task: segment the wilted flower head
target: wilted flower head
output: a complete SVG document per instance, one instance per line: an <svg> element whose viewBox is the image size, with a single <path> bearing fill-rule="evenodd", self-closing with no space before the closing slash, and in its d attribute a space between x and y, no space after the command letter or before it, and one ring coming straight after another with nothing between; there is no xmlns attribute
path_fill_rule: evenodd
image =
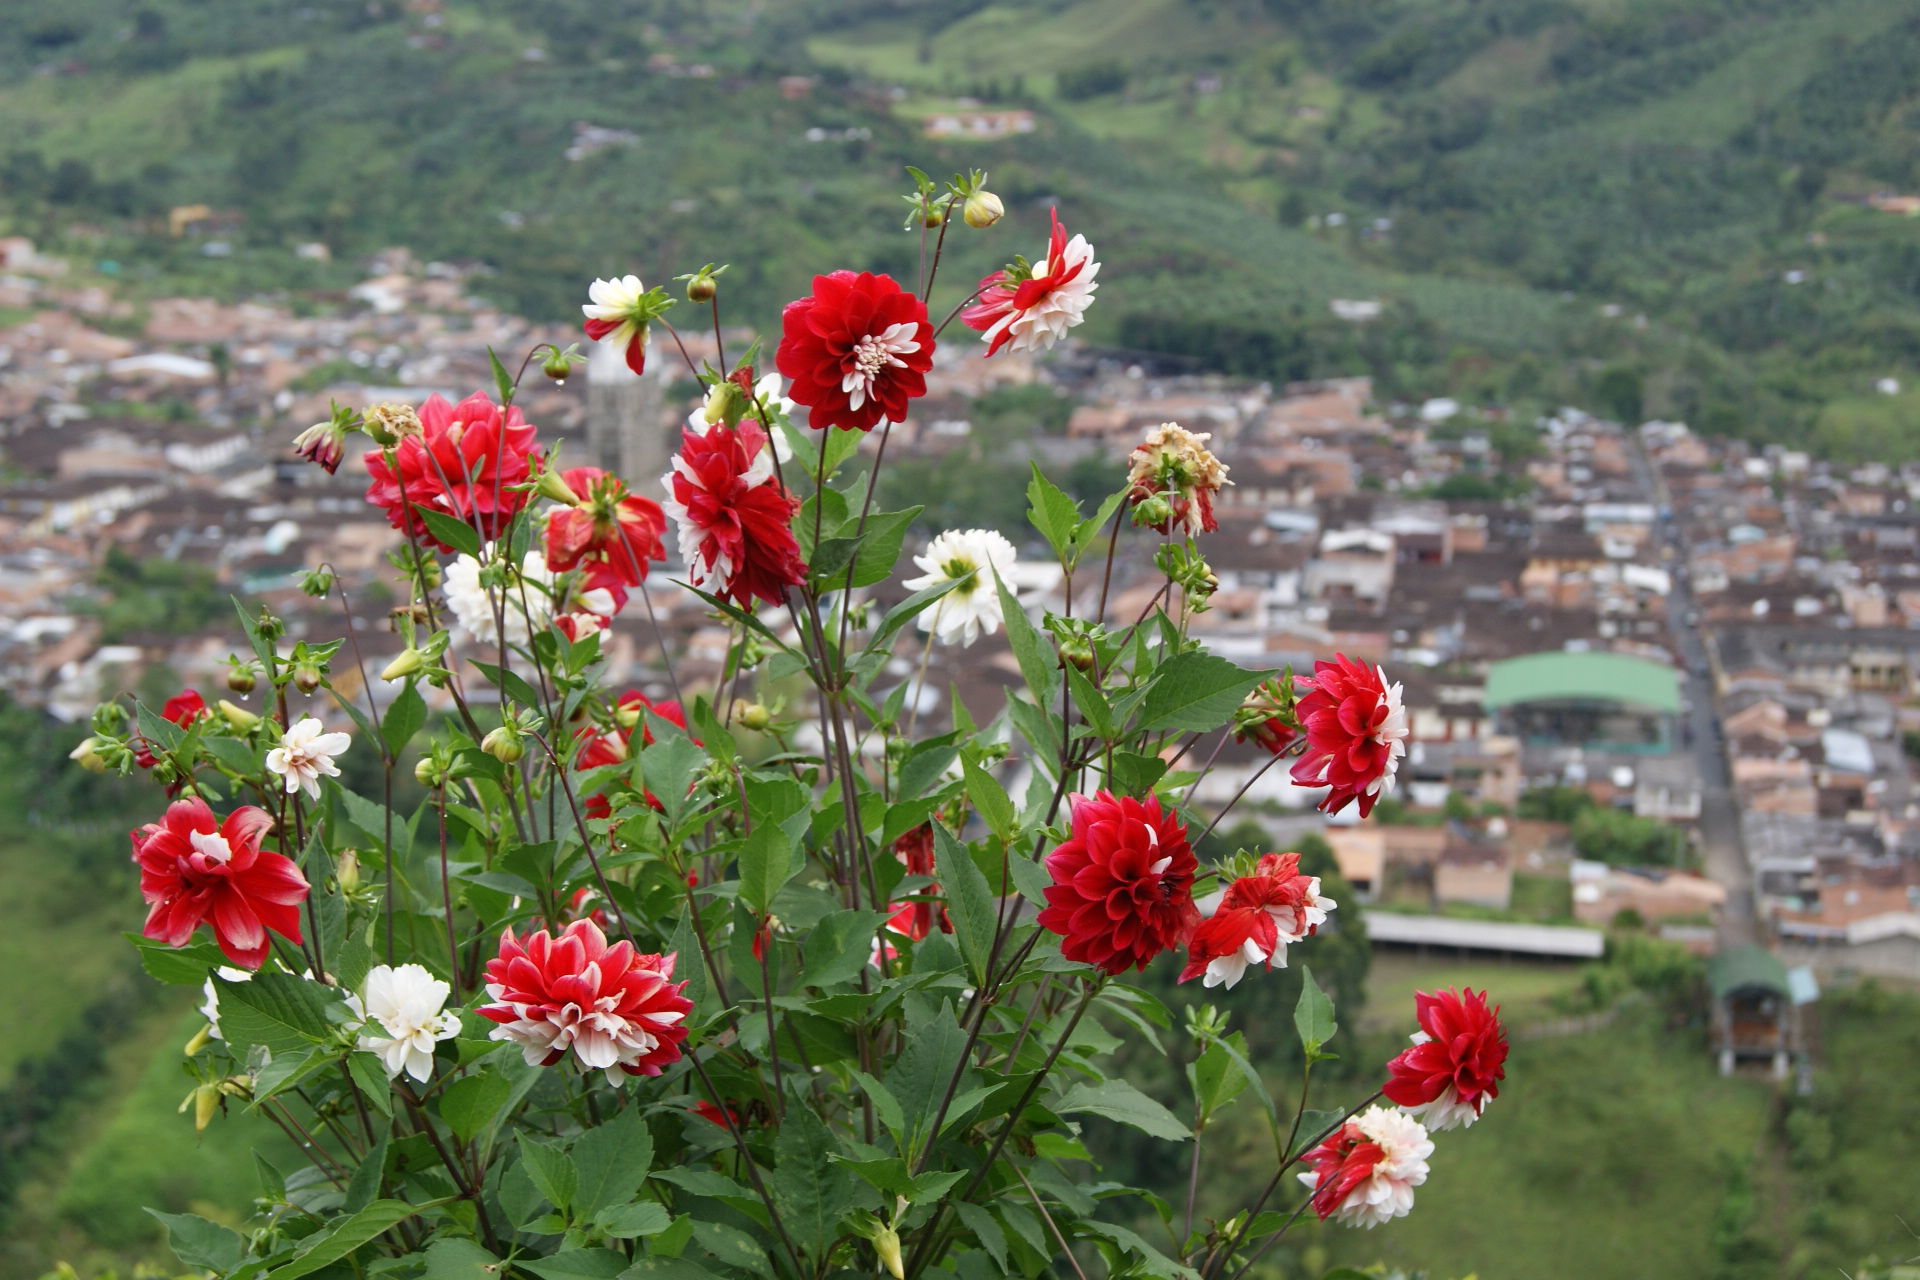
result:
<svg viewBox="0 0 1920 1280"><path fill-rule="evenodd" d="M515 404L503 410L481 393L474 393L455 406L436 393L420 406L416 431L399 433L396 444L363 455L371 479L366 500L385 509L392 526L447 553L455 549L436 537L414 509L421 508L453 516L474 527L483 539L496 538L527 501L526 485L531 475L536 431Z"/></svg>
<svg viewBox="0 0 1920 1280"><path fill-rule="evenodd" d="M923 574L902 584L909 590L917 591L951 582L956 586L917 616L918 627L945 643L971 644L983 634L993 634L1004 620L998 584L1006 581L1009 591L1017 554L1012 544L1000 533L987 529L947 530L934 538L925 551L913 557Z"/></svg>
<svg viewBox="0 0 1920 1280"><path fill-rule="evenodd" d="M1220 488L1228 484L1226 467L1206 448L1211 433L1193 433L1172 422L1155 427L1129 457L1129 500L1136 504L1158 495L1169 504L1169 518L1151 523L1163 534L1176 527L1189 536L1218 529L1213 509L1214 498Z"/></svg>
<svg viewBox="0 0 1920 1280"><path fill-rule="evenodd" d="M578 467L561 473L565 484L579 498L576 504L555 509L549 517L545 535L546 563L555 573L581 569L591 587L637 587L646 579L650 561L664 560L665 515L657 502L631 493L622 479L597 467Z"/></svg>
<svg viewBox="0 0 1920 1280"><path fill-rule="evenodd" d="M417 412L411 405L393 402L380 402L362 411L361 417L364 427L376 442L383 445L393 444L405 436L421 434L422 422Z"/></svg>

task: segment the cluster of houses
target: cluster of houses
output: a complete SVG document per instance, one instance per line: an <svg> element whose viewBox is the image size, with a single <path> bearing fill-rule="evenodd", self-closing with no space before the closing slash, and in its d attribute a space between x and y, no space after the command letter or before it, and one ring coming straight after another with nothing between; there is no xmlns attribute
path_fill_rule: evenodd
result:
<svg viewBox="0 0 1920 1280"><path fill-rule="evenodd" d="M947 342L911 421L893 431L889 456L938 457L967 445L971 402L997 385L1049 383L1074 401L1065 432L1032 439L1022 451L1052 469L1093 456L1122 476L1125 456L1150 427L1170 420L1207 433L1232 475L1201 548L1219 584L1191 625L1212 650L1246 666L1305 669L1336 652L1379 663L1401 687L1416 742L1400 773L1401 821L1329 830L1346 878L1425 944L1574 957L1592 953L1602 928L1636 923L1709 951L1727 912L1751 902L1766 937L1809 964L1920 976L1920 838L1901 735L1920 728L1920 567L1920 469L1832 468L1795 452L1703 438L1671 422L1627 428L1570 408L1535 422L1447 401L1387 403L1365 377L1281 386L1161 370L1146 358L1070 348L1043 362ZM299 573L329 563L353 599L370 665L401 645L384 627L393 537L351 456L334 477L290 457L288 441L329 409L490 388L486 348L514 354L579 335L505 314L474 297L470 267L379 254L359 284L335 296L235 302L166 297L136 306L15 237L0 247L0 542L0 688L69 720L158 668L185 683L217 681L236 640L222 615L189 634L108 630L101 570L109 558L185 566L288 617L291 638L330 639L345 626L337 604L300 595ZM531 375L520 402L567 465L601 464L652 493L691 407L677 353L659 351L644 378L604 352L562 385ZM1750 882L1576 858L1564 824L1521 818L1527 794L1552 787L1692 834L1712 819L1711 792L1726 776ZM663 689L666 653L682 689L716 684L729 634L668 566L649 583L652 616L630 609L605 644L614 679ZM941 722L953 695L986 724L1020 676L1002 635L963 651L938 650L911 692L925 723ZM1275 831L1322 828L1304 792L1256 746L1225 743L1194 795L1216 805L1239 793ZM1123 537L1106 604L1109 618L1133 618L1162 590L1148 539ZM1041 556L1027 555L1016 581L1030 610L1065 609L1067 583ZM915 682L920 640L907 635L885 679ZM1073 581L1075 616L1097 608L1101 574ZM692 361L716 358L712 337L686 336ZM1688 636L1706 643L1703 667L1688 658Z"/></svg>

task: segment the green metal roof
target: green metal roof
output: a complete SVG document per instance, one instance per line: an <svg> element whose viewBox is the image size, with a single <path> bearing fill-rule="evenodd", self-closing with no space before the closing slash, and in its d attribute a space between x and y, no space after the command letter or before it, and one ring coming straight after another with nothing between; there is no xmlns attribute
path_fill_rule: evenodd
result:
<svg viewBox="0 0 1920 1280"><path fill-rule="evenodd" d="M1708 977L1715 998L1722 998L1741 989L1762 989L1784 996L1791 996L1791 987L1785 966L1773 953L1757 946L1739 946L1717 953L1708 962Z"/></svg>
<svg viewBox="0 0 1920 1280"><path fill-rule="evenodd" d="M1486 685L1486 705L1490 710L1526 702L1575 699L1611 701L1661 712L1679 713L1681 705L1677 672L1665 665L1633 656L1602 652L1550 652L1528 655L1491 664Z"/></svg>

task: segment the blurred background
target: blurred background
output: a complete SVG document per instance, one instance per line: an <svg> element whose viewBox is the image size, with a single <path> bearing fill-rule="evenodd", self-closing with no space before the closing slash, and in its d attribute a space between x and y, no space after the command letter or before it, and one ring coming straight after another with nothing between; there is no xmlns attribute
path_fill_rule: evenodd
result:
<svg viewBox="0 0 1920 1280"><path fill-rule="evenodd" d="M187 684L216 697L237 636L230 597L271 605L314 640L339 636L340 618L298 595L295 572L330 560L368 620L385 612L388 537L354 458L333 479L290 459L293 432L347 406L490 387L484 352L574 341L587 280L634 271L650 284L719 261L729 353L737 355L818 272L848 265L912 278L931 246L901 227L905 168L988 171L1007 218L944 244L936 316L1002 262L1043 252L1049 207L1097 247L1102 287L1085 325L1051 357L983 360L957 326L883 480L934 522L1022 531L1029 459L1087 498L1109 492L1143 427L1172 418L1211 432L1235 479L1210 556L1221 581L1208 641L1250 667L1343 648L1403 678L1421 747L1372 825L1329 829L1276 777L1215 847L1301 848L1336 887L1343 929L1311 961L1342 1007L1344 1085L1358 1098L1412 1026L1412 990L1485 985L1517 1028L1507 1092L1472 1133L1444 1142L1414 1216L1368 1234L1309 1230L1262 1265L1270 1277L1376 1263L1446 1278L1871 1275L1920 1252L1911 1153L1920 1125L1920 843L1909 762L1920 750L1920 467L1920 13L1904 0L581 0L67 0L0 13L0 948L12 1032L0 1045L0 1277L177 1271L143 1205L240 1221L261 1160L292 1159L279 1136L234 1113L195 1137L178 1050L202 1025L192 993L151 983L119 936L143 919L125 831L157 815L160 788L69 764L95 701L133 691L154 707ZM530 387L526 408L571 461L653 476L699 388L661 339L645 379L601 358L568 384ZM694 601L666 599L660 629L622 623L610 661L642 679L667 651L711 666L714 637ZM1215 993L1282 1079L1289 980ZM1249 1112L1244 1133L1211 1134L1220 1186L1260 1176L1266 1139ZM989 644L946 673L982 722L996 709ZM1142 1048L1138 1070L1177 1101L1183 1060ZM1258 761L1227 751L1205 803L1224 803ZM718 355L703 319L680 307L693 359ZM1111 1162L1144 1158L1113 1134L1094 1135Z"/></svg>

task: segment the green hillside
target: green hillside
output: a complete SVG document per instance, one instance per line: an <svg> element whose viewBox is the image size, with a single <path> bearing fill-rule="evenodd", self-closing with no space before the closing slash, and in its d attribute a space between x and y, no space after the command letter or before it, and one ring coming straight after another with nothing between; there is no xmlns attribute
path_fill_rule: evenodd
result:
<svg viewBox="0 0 1920 1280"><path fill-rule="evenodd" d="M1604 1L1038 0L992 4L915 0L510 5L503 0L323 7L291 1L79 0L0 31L0 188L14 223L57 243L78 217L135 288L204 287L233 294L343 283L351 270L294 262L291 246L318 237L345 255L394 243L490 266L489 293L541 318L570 315L585 277L629 268L653 279L707 260L734 261L728 298L761 323L820 266L853 263L906 272L920 250L912 233L875 255L902 165L988 167L1014 214L1014 233L960 237L948 257L956 282L1034 245L1051 200L1096 238L1111 282L1087 332L1096 340L1192 355L1207 365L1278 378L1370 371L1396 395L1459 394L1531 405L1591 395L1609 369L1638 375L1643 411L1746 434L1813 436L1840 454L1892 453L1908 440L1843 405L1920 366L1920 223L1864 207L1866 194L1920 189L1920 111L1907 70L1920 54L1920 17L1899 0ZM244 213L235 257L212 263L156 231L167 208L192 202ZM1034 113L1032 131L976 142L923 137L924 121L963 102ZM1333 318L1329 299L1379 298L1384 316L1359 327ZM632 137L569 160L578 124L630 131Z"/></svg>

